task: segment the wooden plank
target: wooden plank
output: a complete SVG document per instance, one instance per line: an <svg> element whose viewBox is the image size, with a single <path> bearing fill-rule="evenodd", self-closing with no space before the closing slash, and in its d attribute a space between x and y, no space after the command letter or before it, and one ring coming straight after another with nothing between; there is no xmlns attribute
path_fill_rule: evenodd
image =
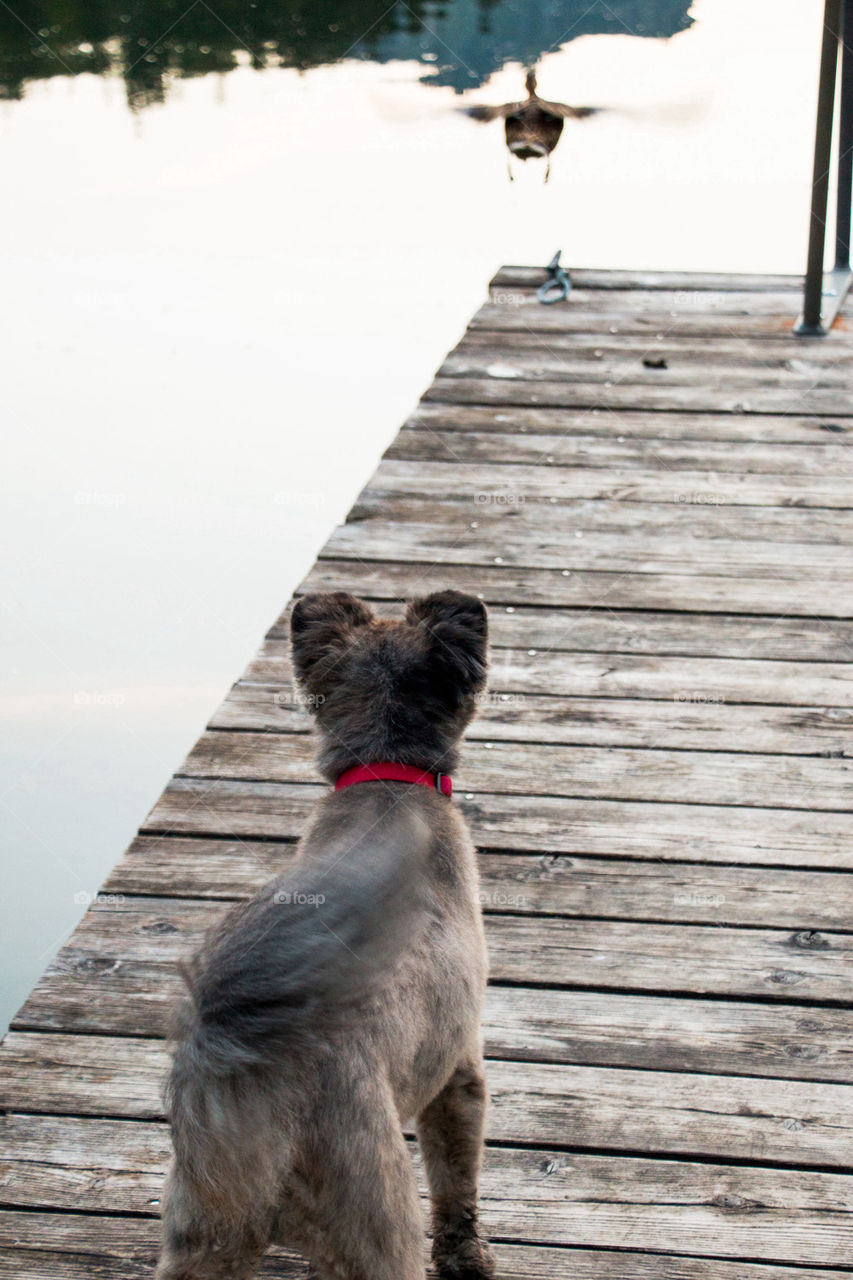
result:
<svg viewBox="0 0 853 1280"><path fill-rule="evenodd" d="M695 689L691 695L684 689L671 701L606 696L565 698L545 695L495 692L486 695L466 736L470 741L519 741L551 743L651 747L699 750L727 750L789 754L841 755L853 750L853 709L816 706L797 708L688 700L712 696ZM208 728L250 730L257 732L310 732L308 712L294 700L289 684L236 684L209 722Z"/></svg>
<svg viewBox="0 0 853 1280"><path fill-rule="evenodd" d="M713 930L676 935L685 943L686 970L682 973L670 972L670 983L692 971L693 947L703 951L704 983L710 979L711 951L740 974L741 985L750 967L754 976L775 970L806 969L811 978L831 985L837 999L848 1000L838 982L844 981L849 945L845 935L815 934L814 929L850 929L852 884L850 874L773 869L771 873L750 868L683 863L666 865L613 859L486 853L480 855L481 887L485 909L535 915L544 912L554 915L633 921L651 920L716 926ZM658 931L644 929L635 933L638 946L652 955L658 933L663 941L671 931L668 926ZM569 926L557 920L551 928L572 947L584 932L576 920ZM751 925L750 934L726 933L722 925ZM602 949L613 959L609 931L601 930ZM517 922L500 922L502 929L519 927ZM751 952L749 963L741 963L745 951ZM497 940L497 920L489 924ZM595 923L586 936L596 937ZM529 962L532 982L535 956ZM775 928L796 932L775 933Z"/></svg>
<svg viewBox="0 0 853 1280"><path fill-rule="evenodd" d="M363 537L367 545L399 526L408 547L410 525L432 541L439 538L488 563L518 563L545 558L558 564L579 554L592 560L600 549L629 541L637 546L637 556L672 553L683 557L691 551L701 567L718 545L731 555L730 542L745 543L743 555L760 563L774 559L773 546L797 559L805 552L812 564L828 555L842 562L853 540L853 512L724 502L726 479L713 491L682 489L663 502L616 498L557 498L547 490L560 488L566 468L512 468L517 485L503 466L468 467L468 475L479 488L460 488L457 498L441 497L441 489L461 467L444 463L388 462L351 510L346 523L335 530L323 554L332 554L339 538L351 545ZM572 540L585 540L573 556ZM609 473L593 470L588 475L603 476Z"/></svg>
<svg viewBox="0 0 853 1280"><path fill-rule="evenodd" d="M460 511L458 503L444 503L431 519L418 520L423 513L413 505L408 520L364 518L337 527L323 548L322 557L376 561L395 558L415 565L514 566L518 568L636 575L717 576L763 578L772 591L778 582L795 583L801 592L808 587L809 572L819 573L821 581L853 602L853 556L850 546L794 540L794 530L783 538L775 519L765 541L756 527L756 508L712 507L697 503L684 513L692 529L683 535L677 527L667 532L656 519L654 529L638 527L632 537L619 527L607 532L585 527L588 513L576 520L570 507L551 511L550 537L541 537L539 514L534 507L519 514L485 517L483 510ZM637 525L653 505L640 504ZM770 509L774 517L796 513ZM621 519L626 523L626 504L620 504ZM663 505L664 510L680 512L682 508ZM836 542L844 539L843 529Z"/></svg>
<svg viewBox="0 0 853 1280"><path fill-rule="evenodd" d="M849 662L853 656L853 623L814 617L757 617L703 613L661 613L634 611L514 607L494 607L489 618L490 643L493 651L498 648L565 650L578 652L639 653L691 657L711 657L804 662ZM268 639L289 640L289 617L291 605L287 606L268 632ZM402 618L402 602L372 599L371 603L378 616Z"/></svg>
<svg viewBox="0 0 853 1280"><path fill-rule="evenodd" d="M853 815L846 813L742 807L737 810L713 805L642 803L538 796L534 805L520 797L458 791L457 801L471 823L475 841L484 848L609 856L836 869L853 869ZM172 778L143 824L144 833L266 839L300 834L311 808L324 791L322 786L186 778Z"/></svg>
<svg viewBox="0 0 853 1280"><path fill-rule="evenodd" d="M541 314L555 314L562 327L576 319L591 319L599 314L616 315L619 319L662 314L678 321L688 316L708 318L733 317L732 332L743 333L742 322L761 317L780 318L796 307L800 299L795 289L761 290L728 288L718 290L668 287L647 290L635 287L587 288L577 285L573 288L571 297L561 304L543 307L538 301L533 285L517 289L502 301L486 304L511 313L519 313L535 322ZM791 328L783 335L790 341ZM471 327L478 324L476 316Z"/></svg>
<svg viewBox="0 0 853 1280"><path fill-rule="evenodd" d="M736 577L704 572L699 575L578 569L537 569L528 567L456 564L450 557L442 563L409 563L395 558L375 561L320 557L300 586L298 591L346 590L366 598L398 601L441 589L454 588L476 594L491 606L516 607L536 605L563 608L670 610L678 612L711 612L850 619L853 615L851 593L821 576L815 564L797 580L738 573Z"/></svg>
<svg viewBox="0 0 853 1280"><path fill-rule="evenodd" d="M722 379L729 390L741 390L751 402L755 391L787 389L796 399L813 391L834 390L841 394L849 389L849 375L844 362L825 358L820 363L794 359L765 362L758 353L750 359L743 350L739 361L733 361L727 353L716 358L703 349L699 358L679 352L666 357L658 354L658 347L665 349L665 343L657 343L647 356L636 342L631 353L607 354L599 347L581 359L566 345L560 349L549 348L547 342L536 347L512 348L492 344L462 344L446 357L438 371L439 378L490 378L505 382L567 382L598 386L647 387L657 391L689 387L704 391L707 403L708 389Z"/></svg>
<svg viewBox="0 0 853 1280"><path fill-rule="evenodd" d="M0 1063L0 1097L5 1111L154 1120L164 1120L163 1089L170 1059L165 1042L160 1039L101 1036L24 1033L11 1031L5 1036Z"/></svg>
<svg viewBox="0 0 853 1280"><path fill-rule="evenodd" d="M853 761L846 758L822 758L715 752L700 753L615 747L593 747L471 741L467 746L457 780L462 790L533 796L543 795L666 802L690 801L712 805L761 806L810 810L844 810L853 808ZM211 730L202 735L178 770L179 777L305 783L320 780L313 762L312 742L303 734L240 733Z"/></svg>
<svg viewBox="0 0 853 1280"><path fill-rule="evenodd" d="M814 930L849 930L853 912L851 875L777 868L769 872L760 868L572 856L482 852L479 857L484 910L688 924L745 925L794 930L794 936L770 937L779 948L776 965L784 951L789 957L782 967L806 967L810 981L835 986L835 998L848 999L835 985L844 972L847 941L815 935ZM138 836L107 878L104 893L156 897L238 899L256 890L285 867L295 854L295 840L240 841L160 836Z"/></svg>
<svg viewBox="0 0 853 1280"><path fill-rule="evenodd" d="M471 320L470 328L511 331L521 329L547 333L556 332L617 333L642 335L646 339L675 332L695 338L736 336L790 339L798 305L794 298L787 300L780 295L766 295L767 301L762 314L750 314L733 306L729 310L715 309L706 311L678 307L673 313L672 300L662 293L656 308L623 308L614 293L615 304L606 310L577 296L572 303L564 307L537 305L534 295L520 294L509 303L485 303ZM838 327L843 330L846 323L843 317ZM702 407L712 408L706 401Z"/></svg>
<svg viewBox="0 0 853 1280"><path fill-rule="evenodd" d="M482 1174L482 1218L486 1231L513 1240L556 1244L611 1245L617 1237L622 1248L671 1249L709 1255L773 1260L793 1253L803 1264L832 1264L853 1241L853 1213L849 1201L849 1179L841 1174L531 1150L491 1147ZM3 1119L7 1203L58 1209L75 1209L152 1214L157 1205L168 1148L167 1126L145 1122L9 1115Z"/></svg>
<svg viewBox="0 0 853 1280"><path fill-rule="evenodd" d="M607 437L591 434L502 433L485 431L427 430L404 426L386 452L385 458L412 461L442 461L459 465L474 462L505 466L529 465L615 472L614 485L629 471L638 471L637 483L674 469L694 476L712 472L711 480L727 472L740 477L773 477L773 481L753 482L749 489L759 495L770 492L773 485L790 499L796 492L793 482L786 486L779 477L800 481L803 492L811 492L812 484L851 475L853 453L847 444L806 444L727 441L683 441L613 434ZM458 490L445 485L445 496L452 497ZM371 479L370 489L389 488ZM509 473L504 471L504 492ZM811 477L808 484L802 483L805 476ZM468 474L463 466L462 478ZM591 482L596 478L583 476Z"/></svg>
<svg viewBox="0 0 853 1280"><path fill-rule="evenodd" d="M571 718L575 698L663 699L678 707L719 706L723 704L751 704L835 708L841 711L853 705L853 669L850 662L805 662L602 653L590 655L565 648L495 650L491 655L489 689L480 711L487 712L492 694L504 715L511 715L524 706L522 699L504 701L500 695L547 695L560 700L556 710ZM267 639L243 673L240 684L263 686L276 707L292 715L299 711L298 728L310 726L294 684L288 640ZM848 723L848 717L840 713L836 722L843 732Z"/></svg>
<svg viewBox="0 0 853 1280"><path fill-rule="evenodd" d="M576 1064L796 1079L850 1084L853 1080L853 1047L850 1042L848 1010L658 996L494 986L487 991L484 1029L489 1057L536 1062L570 1062Z"/></svg>
<svg viewBox="0 0 853 1280"><path fill-rule="evenodd" d="M144 1280L150 1280L153 1264L159 1248L160 1224L152 1218L123 1218L91 1213L71 1214L0 1210L0 1275L5 1280L19 1280L22 1275L40 1280Z"/></svg>
<svg viewBox="0 0 853 1280"><path fill-rule="evenodd" d="M848 445L853 441L853 427L848 418L796 413L781 415L665 411L645 412L561 407L510 407L447 404L422 401L406 421L406 428L428 431L487 432L503 435L529 432L554 435L594 435L604 438L631 437L663 440L754 441L789 443L831 442Z"/></svg>
<svg viewBox="0 0 853 1280"><path fill-rule="evenodd" d="M352 507L345 524L395 516L409 508L408 518L416 522L467 520L467 529L503 524L503 533L523 547L525 529L545 527L551 540L563 542L576 535L575 530L630 532L639 536L747 537L756 541L847 543L851 527L849 494L828 484L822 487L820 475L737 474L709 469L680 471L664 459L647 471L581 465L575 478L573 466L552 464L548 452L540 462L463 461L455 447L452 454L439 459L385 459ZM662 498L642 497L643 488L658 482ZM842 480L843 476L831 477L831 462L826 462L824 479ZM841 504L824 512L819 508L822 501ZM439 448L440 439L430 437L430 450ZM700 487L695 493L689 486L695 477ZM666 474L673 476L672 488L667 488ZM608 478L610 487L617 496L607 497ZM593 496L580 492L585 485ZM816 510L804 510L811 502Z"/></svg>
<svg viewBox="0 0 853 1280"><path fill-rule="evenodd" d="M772 274L631 270L567 267L572 280L580 288L586 289L651 291L656 290L703 290L749 292L753 291L768 292L803 290L803 276L788 274ZM545 268L514 265L504 265L496 272L489 284L489 291L508 287L536 290L549 278Z"/></svg>
<svg viewBox="0 0 853 1280"><path fill-rule="evenodd" d="M487 995L484 1028L486 1051L491 1058L757 1076L841 1083L853 1082L853 1053L849 1033L849 1011L818 1005L704 999L579 989L565 990L519 986L492 986ZM173 917L165 922L179 937L165 932L158 938L163 945L155 959L117 957L73 943L61 951L12 1023L15 1030L156 1037L165 1035L169 1011L182 989L173 962L190 947L193 938L188 921L177 923ZM143 951L143 942L133 939L137 951Z"/></svg>
<svg viewBox="0 0 853 1280"><path fill-rule="evenodd" d="M817 1006L711 1000L579 990L493 986L487 994L484 1038L489 1058L729 1074L850 1084L853 1079L853 1057L849 1035L849 1011ZM116 963L100 978L85 970L86 957L81 957L77 973L74 956L63 954L41 980L12 1024L16 1030L152 1037L164 1035L169 1011L181 988L169 967L140 961Z"/></svg>
<svg viewBox="0 0 853 1280"><path fill-rule="evenodd" d="M735 316L733 327L740 334L740 321L758 317L786 315L799 301L798 292L786 285L783 289L714 289L675 288L639 289L632 284L627 288L584 288L577 284L563 305L544 307L539 303L533 284L516 292L513 297L492 305L502 306L504 311L519 311L535 317L541 312L558 312L558 320L570 319L571 313L587 316L616 314L625 317L665 314L678 321L689 315L713 317ZM785 336L789 341L792 336L789 329Z"/></svg>
<svg viewBox="0 0 853 1280"><path fill-rule="evenodd" d="M303 825L295 812L287 823L290 839L259 841L153 836L137 836L108 875L102 891L109 895L131 895L229 900L243 897L262 886L293 859L295 848L295 840Z"/></svg>
<svg viewBox="0 0 853 1280"><path fill-rule="evenodd" d="M491 971L495 980L571 986L607 991L624 991L808 1001L825 999L849 1002L853 946L848 935L800 931L794 935L770 930L664 925L616 921L500 916L487 919ZM507 886L485 893L499 906L524 897L523 891ZM809 953L812 942L831 951L812 965Z"/></svg>
<svg viewBox="0 0 853 1280"><path fill-rule="evenodd" d="M672 899L704 898L704 910L712 926L655 922L655 915L668 922L670 905L653 898L654 880L646 888L650 923L636 909L639 920L605 919L605 904L593 900L594 883L587 886L586 898L596 918L543 917L540 895L523 875L487 878L482 885L493 980L522 984L568 986L616 991L643 991L783 1000L850 1002L851 934L829 932L836 920L840 929L849 925L852 888L841 876L833 876L826 890L839 889L841 899L835 915L825 907L815 914L825 930L818 933L804 905L792 932L766 926L744 930L722 927L726 918L724 892L682 888L672 894ZM164 965L169 982L180 959L186 958L225 909L221 901L121 897L118 903L89 913L55 963L55 972L84 985L92 972L105 973L134 961L149 971ZM666 876L656 882L666 893Z"/></svg>
<svg viewBox="0 0 853 1280"><path fill-rule="evenodd" d="M157 1255L157 1248L153 1241L147 1250L136 1250L134 1256L113 1258L84 1247L75 1255L68 1252L57 1253L51 1249L42 1250L24 1249L17 1244L8 1249L0 1249L0 1279L5 1280L19 1280L24 1273L31 1280L151 1280ZM308 1264L301 1260L271 1254L260 1266L257 1275L273 1280L294 1280L298 1277L308 1280L311 1273ZM118 1224L129 1220L119 1218Z"/></svg>
<svg viewBox="0 0 853 1280"><path fill-rule="evenodd" d="M853 1091L849 1086L678 1073L491 1061L487 1063L490 1099L487 1136L490 1141L564 1146L602 1151L638 1150L657 1155L676 1155L843 1168L849 1167L853 1106ZM161 1090L170 1059L162 1041L105 1037L11 1033L5 1046L3 1100L8 1111L163 1120Z"/></svg>
<svg viewBox="0 0 853 1280"><path fill-rule="evenodd" d="M551 352L589 361L663 356L687 364L709 367L724 363L728 371L734 372L761 362L769 369L779 369L783 375L786 371L828 370L841 365L853 355L853 336L848 332L834 330L827 340L806 340L791 333L787 338L744 337L736 333L706 338L700 343L675 331L657 335L645 342L637 340L636 335L551 332L544 334L533 329L512 331L467 329L450 354L492 351L503 356L509 353Z"/></svg>
<svg viewBox="0 0 853 1280"><path fill-rule="evenodd" d="M733 504L704 499L703 494L684 491L684 503L672 494L672 502L637 502L621 499L545 498L553 477L567 474L565 468L515 467L479 467L479 489L460 489L460 500L441 499L441 481L460 468L440 463L387 462L375 488L364 491L345 524L337 527L324 549L324 556L336 555L338 542L348 553L364 540L366 555L387 554L389 530L400 528L401 553L411 557L410 544L416 533L435 547L459 548L459 555L489 564L529 564L532 568L580 562L580 568L594 568L602 555L609 562L617 545L628 544L638 552L626 553L625 563L642 571L647 559L683 564L691 551L699 566L766 567L768 572L786 556L798 570L828 566L842 581L853 533L853 519L849 512ZM527 477L538 489L525 487ZM724 498L721 488L714 497Z"/></svg>
<svg viewBox="0 0 853 1280"><path fill-rule="evenodd" d="M850 416L852 410L849 390L842 386L828 387L733 386L728 383L701 386L679 385L660 386L621 382L537 381L459 376L436 378L424 395L424 400L448 404L519 406L546 406L568 408L598 408L606 410L695 411L780 414L785 412ZM693 319L688 323L679 319L678 329L701 337L705 334L730 331L727 324ZM755 318L749 332L760 331L779 322ZM489 326L498 322L485 306L483 312ZM609 316L598 318L601 332L606 329ZM651 317L649 323L660 328L662 317ZM620 324L621 331L629 331L631 320Z"/></svg>
<svg viewBox="0 0 853 1280"><path fill-rule="evenodd" d="M159 1224L152 1218L121 1218L85 1213L65 1214L0 1210L0 1276L5 1280L20 1280L22 1273L34 1280L140 1280L149 1280L159 1242ZM589 1249L500 1243L495 1244L500 1280L542 1280L543 1275L556 1280L612 1280L623 1273L627 1254L617 1249ZM712 1262L694 1257L631 1251L629 1260L632 1280L709 1280L712 1266L714 1280L846 1280L849 1272L726 1261L716 1258ZM260 1276L285 1280L307 1280L308 1265L274 1248L260 1268Z"/></svg>
<svg viewBox="0 0 853 1280"><path fill-rule="evenodd" d="M170 1152L168 1128L165 1124L115 1120L7 1114L0 1121L0 1131L3 1155L0 1159L0 1181L5 1206L21 1206L154 1215L158 1214L163 1176Z"/></svg>

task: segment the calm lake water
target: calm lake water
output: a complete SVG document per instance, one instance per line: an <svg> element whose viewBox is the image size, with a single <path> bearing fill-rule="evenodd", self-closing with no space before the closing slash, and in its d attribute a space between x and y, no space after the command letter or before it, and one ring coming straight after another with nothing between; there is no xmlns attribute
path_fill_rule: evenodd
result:
<svg viewBox="0 0 853 1280"><path fill-rule="evenodd" d="M545 263L559 246L568 265L801 271L804 258L822 0L653 0L378 3L161 3L46 6L13 2L0 13L0 116L5 191L2 247L5 462L2 473L4 540L3 961L0 1021L7 1021L67 934L334 525L341 519L502 262ZM610 108L582 122L567 121L546 186L541 162L516 163L509 182L501 122L476 123L458 108L522 98L525 65L535 63L545 99Z"/></svg>

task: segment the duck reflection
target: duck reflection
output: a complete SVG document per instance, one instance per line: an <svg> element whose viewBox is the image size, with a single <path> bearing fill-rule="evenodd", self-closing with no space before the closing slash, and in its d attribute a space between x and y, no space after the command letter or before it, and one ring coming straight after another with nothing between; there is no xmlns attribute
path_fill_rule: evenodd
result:
<svg viewBox="0 0 853 1280"><path fill-rule="evenodd" d="M527 71L525 85L528 97L522 101L496 106L477 105L461 109L472 118L480 122L487 122L500 118L504 118L506 143L510 155L522 161L530 159L543 159L547 161L545 175L546 183L550 175L550 157L561 137L566 118L580 120L590 117L603 109L594 107L573 107L565 104L546 101L538 96L535 67ZM512 168L508 165L509 179L513 180Z"/></svg>

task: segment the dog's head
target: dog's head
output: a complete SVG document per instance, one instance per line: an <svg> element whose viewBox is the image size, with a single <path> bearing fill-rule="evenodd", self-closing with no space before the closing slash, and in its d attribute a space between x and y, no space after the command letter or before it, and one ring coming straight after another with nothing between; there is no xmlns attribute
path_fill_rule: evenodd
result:
<svg viewBox="0 0 853 1280"><path fill-rule="evenodd" d="M290 620L294 669L321 734L320 768L332 779L354 764L391 761L449 773L455 765L456 745L475 710L477 699L485 687L487 664L487 615L483 603L474 597L448 589L419 598L408 604L403 621L377 619L367 604L344 592L310 594L297 601Z"/></svg>

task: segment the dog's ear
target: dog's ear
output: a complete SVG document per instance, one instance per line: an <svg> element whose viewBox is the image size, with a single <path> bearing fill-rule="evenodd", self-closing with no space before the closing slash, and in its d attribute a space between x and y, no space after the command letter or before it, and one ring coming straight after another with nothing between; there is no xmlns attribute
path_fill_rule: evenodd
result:
<svg viewBox="0 0 853 1280"><path fill-rule="evenodd" d="M355 629L369 625L375 619L371 609L363 602L346 592L309 593L296 601L291 614L290 624L293 665L297 677L309 694L315 696L326 696L329 679L340 658L347 641Z"/></svg>
<svg viewBox="0 0 853 1280"><path fill-rule="evenodd" d="M409 624L422 627L428 634L429 666L443 700L457 708L467 696L479 694L485 686L487 667L488 625L486 607L475 597L453 590L444 590L415 600L406 608L406 620Z"/></svg>

